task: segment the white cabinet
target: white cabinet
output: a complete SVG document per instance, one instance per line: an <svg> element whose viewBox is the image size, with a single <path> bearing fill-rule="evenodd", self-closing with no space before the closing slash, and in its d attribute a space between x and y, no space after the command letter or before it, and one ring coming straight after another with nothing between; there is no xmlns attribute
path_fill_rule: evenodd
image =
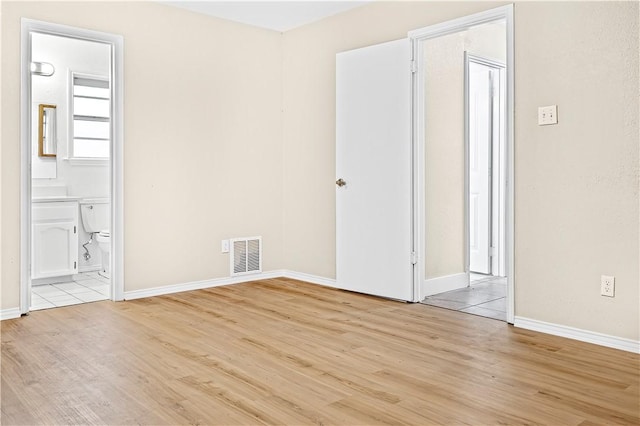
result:
<svg viewBox="0 0 640 426"><path fill-rule="evenodd" d="M78 201L66 201L64 202L48 202L34 203L32 209L32 229L31 278L35 279L62 276L76 274L78 266Z"/></svg>

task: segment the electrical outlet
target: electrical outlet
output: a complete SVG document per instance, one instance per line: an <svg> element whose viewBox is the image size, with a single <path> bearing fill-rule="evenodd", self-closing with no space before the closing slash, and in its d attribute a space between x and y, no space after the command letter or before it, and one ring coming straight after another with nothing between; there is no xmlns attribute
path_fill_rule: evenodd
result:
<svg viewBox="0 0 640 426"><path fill-rule="evenodd" d="M221 243L221 249L222 253L229 253L230 249L230 244L229 240L222 240Z"/></svg>
<svg viewBox="0 0 640 426"><path fill-rule="evenodd" d="M558 123L557 112L557 105L550 105L552 106L538 107L538 125L550 125Z"/></svg>
<svg viewBox="0 0 640 426"><path fill-rule="evenodd" d="M615 285L615 277L602 275L601 278L601 295L604 296L610 297L614 297Z"/></svg>

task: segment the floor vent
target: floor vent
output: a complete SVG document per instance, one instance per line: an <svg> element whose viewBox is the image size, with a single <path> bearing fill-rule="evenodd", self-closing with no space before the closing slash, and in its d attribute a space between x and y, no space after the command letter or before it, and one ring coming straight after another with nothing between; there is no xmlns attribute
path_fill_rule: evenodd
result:
<svg viewBox="0 0 640 426"><path fill-rule="evenodd" d="M231 251L230 255L231 263L231 276L235 276L262 272L262 248L261 237L251 237L249 238L238 238L230 240Z"/></svg>

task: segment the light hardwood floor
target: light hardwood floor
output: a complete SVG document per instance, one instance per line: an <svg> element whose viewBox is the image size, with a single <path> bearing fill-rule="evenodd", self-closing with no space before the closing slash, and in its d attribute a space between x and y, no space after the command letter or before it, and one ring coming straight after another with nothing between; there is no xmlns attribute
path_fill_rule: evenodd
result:
<svg viewBox="0 0 640 426"><path fill-rule="evenodd" d="M2 322L1 424L214 424L237 425L268 424L408 424L543 424L558 425L639 424L639 355L514 328L503 322L420 304L407 304L320 287L288 279L275 279L118 303L106 301L34 312L30 316Z"/></svg>

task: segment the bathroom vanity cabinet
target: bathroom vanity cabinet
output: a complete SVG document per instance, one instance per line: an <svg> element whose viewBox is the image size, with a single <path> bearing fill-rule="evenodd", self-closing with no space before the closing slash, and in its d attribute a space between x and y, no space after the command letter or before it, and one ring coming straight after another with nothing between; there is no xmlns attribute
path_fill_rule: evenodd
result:
<svg viewBox="0 0 640 426"><path fill-rule="evenodd" d="M55 277L76 274L78 270L78 215L79 207L77 201L38 202L34 202L32 206L32 213L31 278L34 279Z"/></svg>

